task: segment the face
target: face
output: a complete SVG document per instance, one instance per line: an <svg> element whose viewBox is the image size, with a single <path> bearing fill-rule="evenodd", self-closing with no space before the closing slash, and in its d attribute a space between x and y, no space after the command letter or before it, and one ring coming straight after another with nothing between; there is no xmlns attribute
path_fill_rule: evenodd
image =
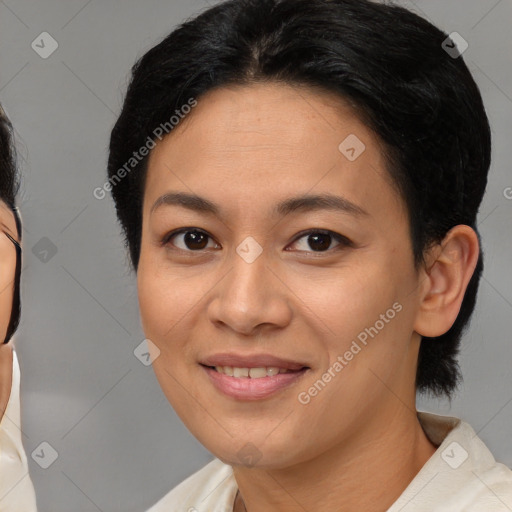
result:
<svg viewBox="0 0 512 512"><path fill-rule="evenodd" d="M141 251L137 277L142 324L154 357L153 367L165 395L188 428L208 450L229 464L282 468L311 459L369 428L377 429L396 414L398 397L413 401L415 369L419 339L413 327L418 307L418 275L414 267L406 209L387 175L383 153L376 137L340 98L303 88L268 84L218 89L202 97L192 112L150 155L144 194Z"/></svg>
<svg viewBox="0 0 512 512"><path fill-rule="evenodd" d="M17 233L15 219L13 212L4 202L0 201L0 301L0 340L2 343L5 338L11 316L16 264L16 249L13 243L4 233L9 233L16 241L19 238Z"/></svg>

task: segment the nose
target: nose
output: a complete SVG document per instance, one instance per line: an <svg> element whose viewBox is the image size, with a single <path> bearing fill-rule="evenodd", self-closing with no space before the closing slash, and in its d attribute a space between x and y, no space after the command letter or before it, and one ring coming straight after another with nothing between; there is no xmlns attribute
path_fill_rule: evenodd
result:
<svg viewBox="0 0 512 512"><path fill-rule="evenodd" d="M234 251L229 261L231 268L220 282L214 289L215 294L208 307L208 319L218 327L223 326L243 335L248 336L254 335L261 331L282 328L289 324L292 316L290 290L278 275L278 270L274 270L272 263L264 251L253 261L244 258Z"/></svg>

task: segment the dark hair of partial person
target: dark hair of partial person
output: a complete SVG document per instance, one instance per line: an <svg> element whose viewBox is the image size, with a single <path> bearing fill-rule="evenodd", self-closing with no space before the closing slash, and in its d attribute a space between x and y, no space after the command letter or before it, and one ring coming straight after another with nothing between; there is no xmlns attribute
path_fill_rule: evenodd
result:
<svg viewBox="0 0 512 512"><path fill-rule="evenodd" d="M16 154L13 142L13 129L11 124L0 104L0 199L12 210L15 220L18 239L20 243L22 233L20 216L15 205L16 197L19 187L19 177L17 171L16 158ZM16 265L14 279L14 287L11 314L5 337L2 343L7 343L15 332L19 324L21 312L20 282L21 278L21 249L19 245L15 245L16 255Z"/></svg>
<svg viewBox="0 0 512 512"><path fill-rule="evenodd" d="M476 216L485 190L491 155L490 127L479 90L461 55L453 59L441 46L448 35L421 17L399 6L362 0L229 0L218 4L183 23L135 63L121 113L111 133L108 172L110 181L137 149L143 146L156 128L165 122L191 98L200 101L201 96L216 88L269 82L308 87L319 92L333 93L350 104L359 117L376 135L383 145L390 178L407 206L416 268L425 263L424 254L431 245L441 241L450 229L459 224L470 225L477 234ZM465 294L460 311L452 327L443 335L433 338L422 337L416 379L416 390L430 395L451 397L462 377L457 360L461 337L467 327L474 308L483 265L482 250ZM148 156L144 158L111 189L133 267L137 270L141 241L142 205Z"/></svg>

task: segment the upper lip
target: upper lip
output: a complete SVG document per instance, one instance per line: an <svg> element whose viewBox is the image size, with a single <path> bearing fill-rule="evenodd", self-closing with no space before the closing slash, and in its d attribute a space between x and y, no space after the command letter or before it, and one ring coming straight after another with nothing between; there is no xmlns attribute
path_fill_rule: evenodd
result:
<svg viewBox="0 0 512 512"><path fill-rule="evenodd" d="M306 364L296 361L285 359L268 354L239 355L232 353L219 353L207 357L201 360L200 363L207 366L226 366L242 368L275 367L292 370L299 370L303 368L309 368Z"/></svg>

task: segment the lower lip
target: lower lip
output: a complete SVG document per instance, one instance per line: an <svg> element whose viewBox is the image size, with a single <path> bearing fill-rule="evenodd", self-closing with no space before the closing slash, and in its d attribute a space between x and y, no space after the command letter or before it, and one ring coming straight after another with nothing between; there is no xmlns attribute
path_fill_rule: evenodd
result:
<svg viewBox="0 0 512 512"><path fill-rule="evenodd" d="M202 365L202 368L205 370L213 384L218 390L231 397L242 400L259 400L270 396L296 383L306 372L307 368L294 372L278 374L270 377L255 378L233 377L218 372L214 369Z"/></svg>

